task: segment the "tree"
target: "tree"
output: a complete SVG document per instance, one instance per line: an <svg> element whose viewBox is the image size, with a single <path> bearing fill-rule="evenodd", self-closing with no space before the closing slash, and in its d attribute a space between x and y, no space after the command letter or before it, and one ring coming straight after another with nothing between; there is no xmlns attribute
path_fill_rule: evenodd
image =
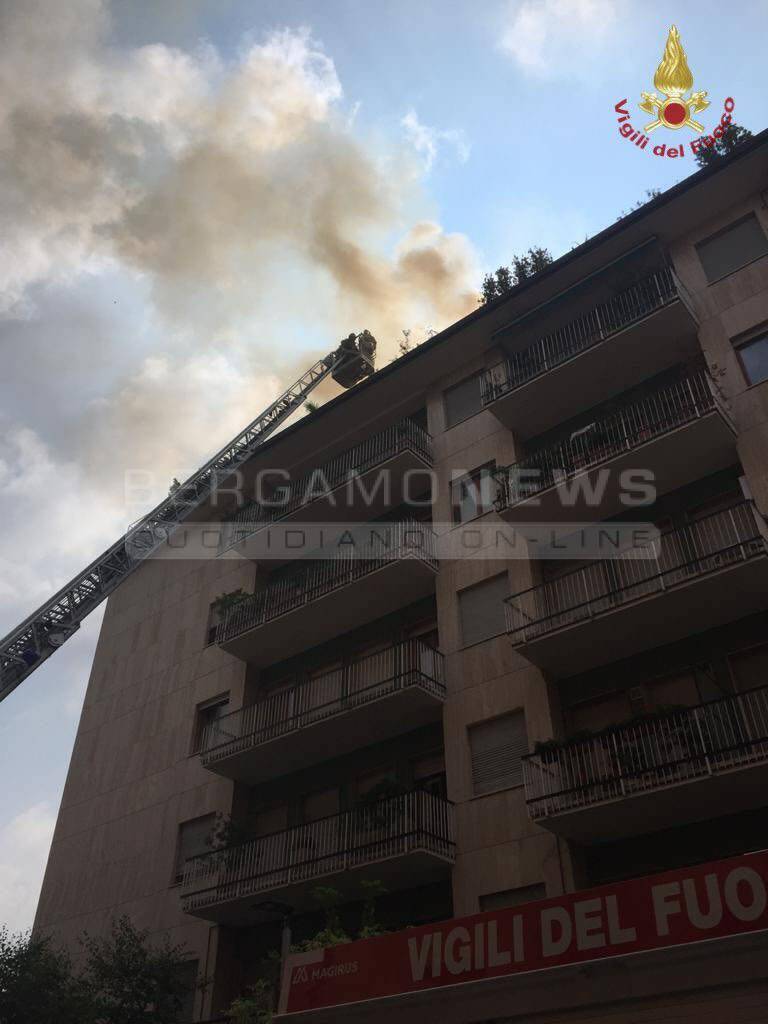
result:
<svg viewBox="0 0 768 1024"><path fill-rule="evenodd" d="M648 203L652 201L662 194L662 190L657 188L650 189L646 189L644 197L637 200L629 210L623 210L617 219L617 221L628 215L634 211L643 207Z"/></svg>
<svg viewBox="0 0 768 1024"><path fill-rule="evenodd" d="M304 405L304 409L305 413L310 414L317 412L321 406L318 403L311 400L307 400Z"/></svg>
<svg viewBox="0 0 768 1024"><path fill-rule="evenodd" d="M33 938L28 934L11 935L4 926L0 930L0 1023L5 1024L89 1024L96 1021L90 990L73 972L69 958L63 953L55 950L49 939Z"/></svg>
<svg viewBox="0 0 768 1024"><path fill-rule="evenodd" d="M752 132L741 126L731 123L725 128L721 137L714 139L713 146L702 146L695 155L696 161L701 168L710 166L720 160L729 156L744 142L753 137Z"/></svg>
<svg viewBox="0 0 768 1024"><path fill-rule="evenodd" d="M85 934L81 940L85 957L81 979L91 992L96 1021L100 1024L177 1024L189 991L189 961L183 946L171 945L167 939L159 945L149 944L149 931L137 929L128 917L124 916L112 923L110 934L102 938L95 938ZM58 1023L60 1017L54 1016L49 1019Z"/></svg>
<svg viewBox="0 0 768 1024"><path fill-rule="evenodd" d="M500 266L495 273L486 275L483 280L480 304L486 304L510 292L514 286L533 277L554 261L547 248L537 246L528 249L526 253L513 256L511 266Z"/></svg>

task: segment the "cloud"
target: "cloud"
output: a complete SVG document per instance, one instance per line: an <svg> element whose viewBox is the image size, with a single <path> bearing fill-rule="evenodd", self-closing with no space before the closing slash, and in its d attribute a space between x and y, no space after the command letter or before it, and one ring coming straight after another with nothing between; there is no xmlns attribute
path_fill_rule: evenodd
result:
<svg viewBox="0 0 768 1024"><path fill-rule="evenodd" d="M2 920L11 932L25 930L31 927L55 823L55 812L48 802L40 802L29 807L14 817L0 829L0 905L3 909Z"/></svg>
<svg viewBox="0 0 768 1024"><path fill-rule="evenodd" d="M588 77L596 72L595 58L608 51L624 10L625 0L510 0L506 7L499 45L515 62L522 71L534 77L549 79L569 76Z"/></svg>
<svg viewBox="0 0 768 1024"><path fill-rule="evenodd" d="M432 168L437 157L440 144L447 143L453 148L459 161L464 164L469 158L470 152L470 146L463 131L454 129L444 130L434 128L424 124L420 121L415 110L411 108L401 120L401 125L404 129L406 137L410 143L423 160L425 172L429 172Z"/></svg>

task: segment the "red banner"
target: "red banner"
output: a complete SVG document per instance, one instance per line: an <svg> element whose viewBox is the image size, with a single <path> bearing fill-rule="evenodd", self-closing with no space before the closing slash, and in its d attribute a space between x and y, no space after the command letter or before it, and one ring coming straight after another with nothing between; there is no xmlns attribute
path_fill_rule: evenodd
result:
<svg viewBox="0 0 768 1024"><path fill-rule="evenodd" d="M555 898L425 926L290 957L285 969L280 1011L290 1013L491 978L768 929L768 855L767 851L574 893Z"/></svg>

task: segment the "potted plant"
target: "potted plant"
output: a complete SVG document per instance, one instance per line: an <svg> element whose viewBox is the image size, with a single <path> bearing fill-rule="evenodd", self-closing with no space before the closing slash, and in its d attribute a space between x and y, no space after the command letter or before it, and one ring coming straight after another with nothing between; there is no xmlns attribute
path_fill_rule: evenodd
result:
<svg viewBox="0 0 768 1024"><path fill-rule="evenodd" d="M241 587L236 590L220 594L211 604L211 608L222 622L230 610L253 596L243 591Z"/></svg>

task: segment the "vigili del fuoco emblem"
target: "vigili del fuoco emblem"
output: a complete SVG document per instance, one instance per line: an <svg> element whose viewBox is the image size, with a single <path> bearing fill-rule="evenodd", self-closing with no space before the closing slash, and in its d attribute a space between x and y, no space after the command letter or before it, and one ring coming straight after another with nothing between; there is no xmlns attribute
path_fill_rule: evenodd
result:
<svg viewBox="0 0 768 1024"><path fill-rule="evenodd" d="M655 119L645 126L644 131L650 133L662 126L672 129L687 127L698 133L704 132L704 125L693 119L693 115L710 106L706 91L691 92L687 99L685 94L693 88L694 80L683 49L677 27L672 25L669 32L662 59L654 74L654 87L662 94L642 92L639 108L649 114L655 115Z"/></svg>

